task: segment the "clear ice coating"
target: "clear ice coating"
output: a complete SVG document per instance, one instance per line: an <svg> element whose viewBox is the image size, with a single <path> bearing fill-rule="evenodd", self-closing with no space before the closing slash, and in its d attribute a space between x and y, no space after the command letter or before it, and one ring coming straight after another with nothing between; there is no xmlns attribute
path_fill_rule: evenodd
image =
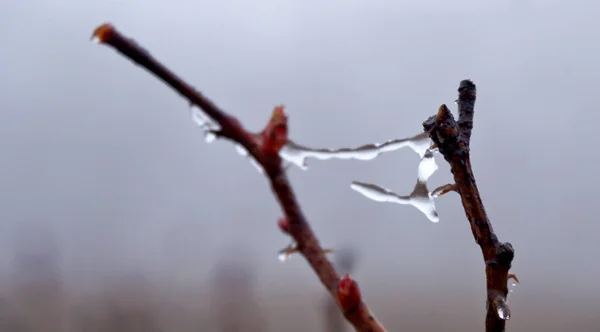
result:
<svg viewBox="0 0 600 332"><path fill-rule="evenodd" d="M203 130L206 142L209 143L213 142L217 138L213 131L217 131L221 129L218 123L215 122L211 119L200 109L197 106L193 105L191 107L191 113L193 121Z"/></svg>
<svg viewBox="0 0 600 332"><path fill-rule="evenodd" d="M206 142L210 143L216 140L217 136L213 132L221 129L220 125L214 121L209 117L200 109L196 105L191 105L191 113L193 121L203 130ZM251 156L249 154L245 148L239 144L235 144L235 148L237 153L249 159L250 163L260 172L258 173L264 174L264 171L261 165Z"/></svg>
<svg viewBox="0 0 600 332"><path fill-rule="evenodd" d="M509 284L508 286L507 303L508 301L508 300L514 291L519 281L515 274L509 274L508 279Z"/></svg>
<svg viewBox="0 0 600 332"><path fill-rule="evenodd" d="M425 150L418 168L417 181L413 191L408 195L400 195L388 189L372 184L354 181L351 185L352 189L373 200L380 202L387 202L405 205L412 205L424 214L430 221L435 223L439 222L439 216L436 210L434 199L436 196L427 189L427 180L438 168L434 158L433 153L429 150Z"/></svg>
<svg viewBox="0 0 600 332"><path fill-rule="evenodd" d="M259 173L264 174L264 170L262 166L254 159L242 145L235 143L235 148L236 152L242 156L246 157L250 162L258 171Z"/></svg>
<svg viewBox="0 0 600 332"><path fill-rule="evenodd" d="M376 143L363 145L355 148L323 149L311 148L301 145L289 140L287 144L283 146L279 153L281 158L291 163L304 170L307 169L306 158L313 158L322 160L335 159L346 159L371 160L383 153L397 150L406 147L410 148L417 153L422 158L431 146L432 142L427 133L421 133L415 136L407 138L390 140L383 143Z"/></svg>

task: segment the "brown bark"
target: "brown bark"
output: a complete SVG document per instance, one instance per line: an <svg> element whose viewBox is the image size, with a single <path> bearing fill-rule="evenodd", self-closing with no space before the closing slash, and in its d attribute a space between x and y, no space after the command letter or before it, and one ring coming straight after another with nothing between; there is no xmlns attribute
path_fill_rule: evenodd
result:
<svg viewBox="0 0 600 332"><path fill-rule="evenodd" d="M473 126L474 108L476 96L476 86L469 80L464 80L460 83L458 104L459 118L457 123L446 105L442 105L436 115L431 117L423 123L424 129L429 133L434 143L449 164L455 181L455 189L459 194L476 243L480 246L485 264L487 287L487 310L485 326L487 332L500 332L505 330L505 323L511 317L507 302L509 270L514 256L514 250L511 244L500 242L495 234L482 202L473 173L470 157L470 139Z"/></svg>

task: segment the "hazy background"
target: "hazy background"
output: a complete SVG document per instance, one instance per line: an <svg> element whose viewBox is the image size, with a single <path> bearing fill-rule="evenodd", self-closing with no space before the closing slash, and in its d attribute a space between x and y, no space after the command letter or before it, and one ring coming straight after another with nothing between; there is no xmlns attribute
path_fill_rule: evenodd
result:
<svg viewBox="0 0 600 332"><path fill-rule="evenodd" d="M276 253L290 241L275 226L281 212L264 178L226 142L204 144L202 133L192 121L187 103L162 83L109 48L88 42L92 31L98 24L110 22L252 129L261 129L276 104L286 104L294 141L319 148L352 146L417 134L423 121L445 102L454 110L459 80L470 78L479 86L471 153L475 174L487 210L500 240L512 242L516 251L513 270L521 280L510 300L513 314L508 331L595 331L599 325L600 269L597 260L599 226L596 213L599 114L598 105L600 6L593 1L406 1L300 1L10 0L0 2L0 322L6 331L323 331L323 288L300 255L282 265ZM485 286L483 262L456 193L437 200L441 223L432 224L413 207L372 202L349 188L351 180L373 182L408 194L415 182L418 156L406 148L371 161L309 161L309 171L292 168L289 173L301 204L324 247L354 247L359 257L354 274L376 316L392 331L482 331L485 312ZM218 321L222 298L240 306L248 321L242 329L228 328ZM448 167L438 155L440 169L429 181L431 187L450 182ZM129 317L141 317L123 330L105 324L109 316L118 323ZM231 307L225 320L236 321ZM120 307L124 313L106 313Z"/></svg>

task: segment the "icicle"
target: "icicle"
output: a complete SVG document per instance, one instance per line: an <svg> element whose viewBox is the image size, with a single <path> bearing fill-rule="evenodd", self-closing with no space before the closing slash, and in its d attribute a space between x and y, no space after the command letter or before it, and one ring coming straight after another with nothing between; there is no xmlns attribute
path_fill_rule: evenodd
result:
<svg viewBox="0 0 600 332"><path fill-rule="evenodd" d="M433 194L429 192L426 182L429 178L438 168L433 155L430 151L426 151L419 165L418 171L417 182L412 192L407 196L397 194L388 189L373 184L358 182L356 181L351 184L351 188L356 191L373 200L380 202L387 202L405 205L412 205L424 214L430 221L435 223L439 222L439 216L436 210Z"/></svg>

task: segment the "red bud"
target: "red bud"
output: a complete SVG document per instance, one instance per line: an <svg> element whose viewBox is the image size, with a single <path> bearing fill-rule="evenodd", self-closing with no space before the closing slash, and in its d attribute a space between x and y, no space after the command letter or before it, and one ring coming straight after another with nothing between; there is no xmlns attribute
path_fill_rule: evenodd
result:
<svg viewBox="0 0 600 332"><path fill-rule="evenodd" d="M279 219L277 223L281 231L287 234L289 233L289 230L290 226L288 220L284 217L283 217Z"/></svg>
<svg viewBox="0 0 600 332"><path fill-rule="evenodd" d="M357 283L347 274L342 277L338 286L338 290L337 294L338 300L345 313L359 306L362 301L360 291Z"/></svg>

